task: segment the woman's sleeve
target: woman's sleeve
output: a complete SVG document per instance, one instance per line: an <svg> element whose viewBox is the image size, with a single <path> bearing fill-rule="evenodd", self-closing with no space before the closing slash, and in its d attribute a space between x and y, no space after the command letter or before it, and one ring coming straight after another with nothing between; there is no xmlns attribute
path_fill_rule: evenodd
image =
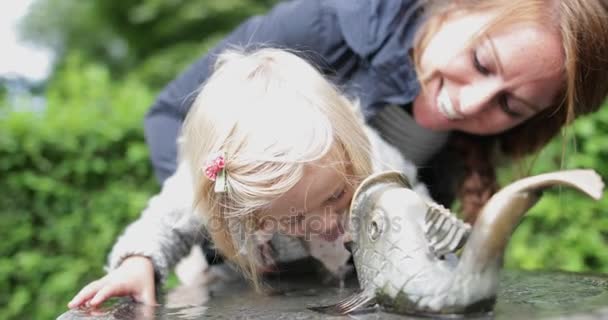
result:
<svg viewBox="0 0 608 320"><path fill-rule="evenodd" d="M188 254L193 244L200 243L204 240L204 231L202 221L192 210L193 191L190 170L186 164L182 161L175 174L167 179L158 195L152 197L139 219L129 225L118 239L110 253L106 270L109 271L118 267L126 257L135 255L144 256L150 258L154 266L156 280L161 282L165 280L170 269L183 257Z"/></svg>
<svg viewBox="0 0 608 320"><path fill-rule="evenodd" d="M314 63L321 67L334 63L337 48L332 42L339 34L336 19L322 0L295 0L280 3L265 15L252 17L239 26L213 49L193 64L188 69L166 86L148 112L144 121L146 140L150 148L151 158L157 178L162 182L174 172L176 165L176 140L183 121L192 103L201 84L209 77L218 54L228 48L276 47L296 50Z"/></svg>

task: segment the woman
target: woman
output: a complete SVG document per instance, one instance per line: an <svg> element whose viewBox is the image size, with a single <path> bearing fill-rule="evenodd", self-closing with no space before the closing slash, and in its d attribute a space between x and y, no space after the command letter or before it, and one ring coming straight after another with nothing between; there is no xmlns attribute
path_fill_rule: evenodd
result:
<svg viewBox="0 0 608 320"><path fill-rule="evenodd" d="M251 17L164 89L147 115L145 122L146 137L157 176L163 182L176 168L176 137L199 85L206 80L218 53L231 46L270 46L297 50L316 65L353 98L358 99L367 122L406 157L420 167L420 179L428 186L433 199L449 206L457 196L461 203L461 211L469 222L473 222L479 209L497 188L494 160L497 153L514 160L538 150L560 131L562 127L577 117L597 110L605 99L608 88L608 0L419 0L296 0L280 3L264 16Z"/></svg>

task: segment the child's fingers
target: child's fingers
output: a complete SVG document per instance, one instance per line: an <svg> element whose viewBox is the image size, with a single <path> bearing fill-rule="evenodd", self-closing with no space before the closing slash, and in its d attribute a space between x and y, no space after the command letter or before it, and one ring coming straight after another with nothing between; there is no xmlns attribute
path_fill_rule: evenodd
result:
<svg viewBox="0 0 608 320"><path fill-rule="evenodd" d="M148 305L153 306L157 304L156 299L155 291L154 287L149 287L140 294L137 298L138 301L144 304Z"/></svg>
<svg viewBox="0 0 608 320"><path fill-rule="evenodd" d="M119 286L113 285L108 285L101 288L90 301L89 303L92 307L96 307L111 297L129 294L126 289Z"/></svg>
<svg viewBox="0 0 608 320"><path fill-rule="evenodd" d="M99 289L102 284L102 280L97 280L90 283L80 290L68 304L68 308L73 308L78 307L95 295Z"/></svg>

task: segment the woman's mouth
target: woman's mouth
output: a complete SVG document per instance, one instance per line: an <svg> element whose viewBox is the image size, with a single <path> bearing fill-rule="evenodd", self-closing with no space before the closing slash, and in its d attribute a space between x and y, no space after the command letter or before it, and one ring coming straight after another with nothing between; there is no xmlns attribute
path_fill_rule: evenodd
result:
<svg viewBox="0 0 608 320"><path fill-rule="evenodd" d="M456 120L464 117L456 111L450 97L448 92L445 86L441 86L441 89L439 90L436 103L441 114L450 120Z"/></svg>

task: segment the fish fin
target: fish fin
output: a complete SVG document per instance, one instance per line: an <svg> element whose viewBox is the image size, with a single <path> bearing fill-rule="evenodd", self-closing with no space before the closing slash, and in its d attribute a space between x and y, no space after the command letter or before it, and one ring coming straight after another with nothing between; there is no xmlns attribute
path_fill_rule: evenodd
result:
<svg viewBox="0 0 608 320"><path fill-rule="evenodd" d="M322 313L333 315L345 315L350 313L370 304L375 303L375 296L370 292L362 290L351 295L339 302L335 304L331 305L314 307L309 307L308 309Z"/></svg>
<svg viewBox="0 0 608 320"><path fill-rule="evenodd" d="M436 203L428 203L429 208L425 217L425 222L424 231L431 250L436 256L440 257L449 253L454 253L462 247L466 242L471 231L471 226L460 219L448 209Z"/></svg>

